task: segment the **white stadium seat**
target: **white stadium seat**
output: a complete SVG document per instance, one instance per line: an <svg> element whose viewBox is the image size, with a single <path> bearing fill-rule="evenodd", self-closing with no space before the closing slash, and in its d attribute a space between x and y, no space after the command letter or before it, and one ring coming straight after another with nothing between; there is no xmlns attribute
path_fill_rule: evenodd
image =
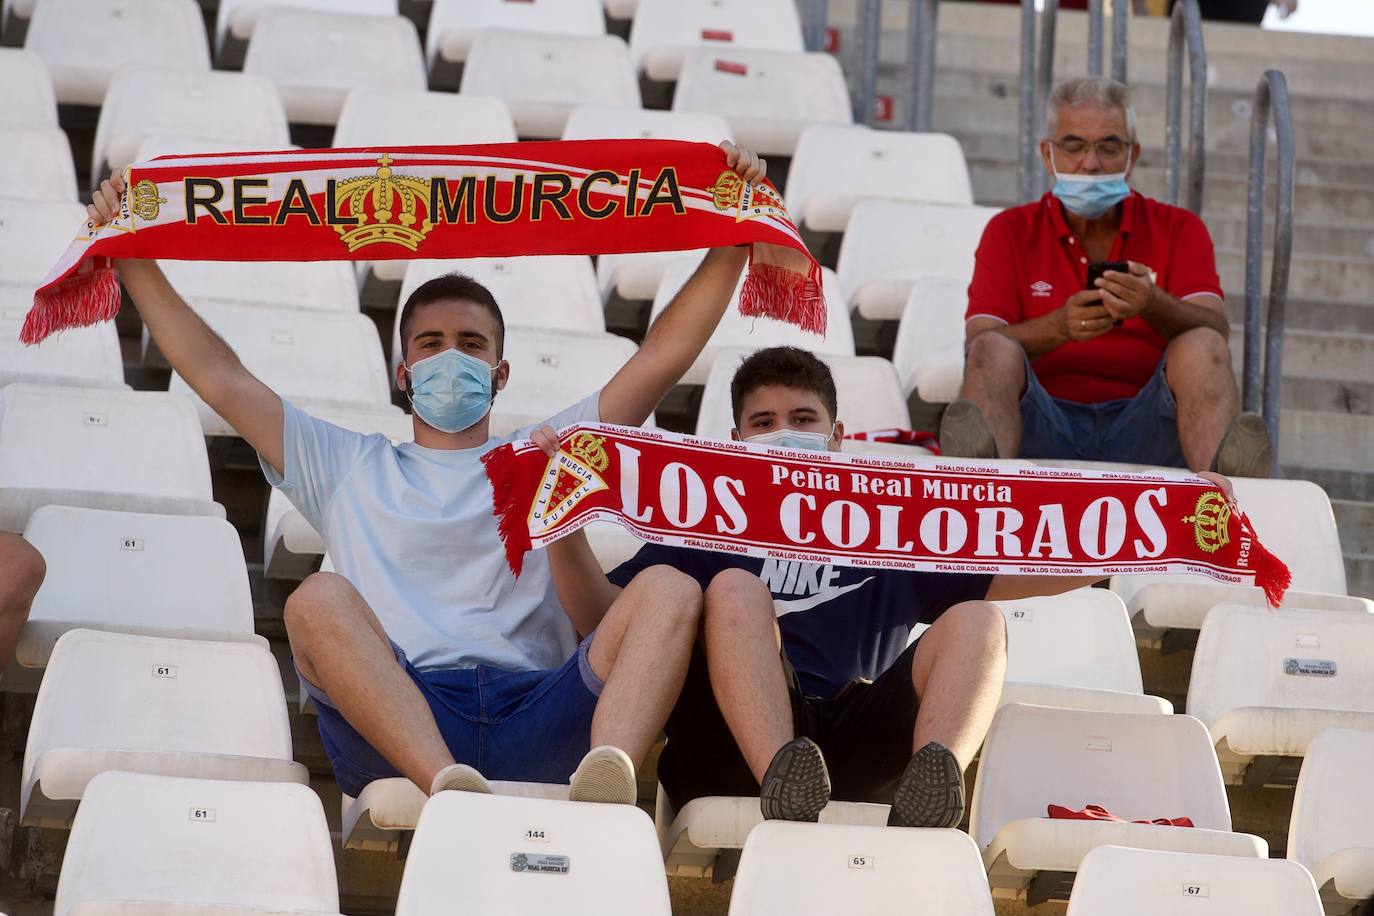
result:
<svg viewBox="0 0 1374 916"><path fill-rule="evenodd" d="M20 816L26 826L67 827L88 783L96 774L111 770L200 778L307 783L306 768L293 760L290 729L279 667L270 650L244 642L204 642L75 629L64 634L55 645L34 709L24 756Z"/></svg>
<svg viewBox="0 0 1374 916"><path fill-rule="evenodd" d="M410 262L403 281L393 324L392 366L399 364L403 350L400 332L402 306L414 291L425 282L447 274L459 273L470 277L487 287L500 307L506 325L599 334L605 331L605 318L594 269L590 258L582 255L548 255L505 258L480 258L445 260L427 259Z"/></svg>
<svg viewBox="0 0 1374 916"><path fill-rule="evenodd" d="M57 127L35 126L11 126L0 123L0 149L5 149L5 168L0 171L0 197L15 199L69 201L77 201L76 175L70 146L65 132Z"/></svg>
<svg viewBox="0 0 1374 916"><path fill-rule="evenodd" d="M264 575L269 578L300 580L313 571L326 550L321 536L278 489L273 488L269 493L262 533ZM343 428L366 434L381 433L394 442L411 441L413 437L413 422L408 414L389 405L384 408L361 409L341 409L332 407L319 411L311 410L313 415Z"/></svg>
<svg viewBox="0 0 1374 916"><path fill-rule="evenodd" d="M1283 606L1312 609L1337 609L1374 613L1374 603L1367 599L1347 596L1346 574L1339 536L1328 497L1320 487L1310 481L1249 478L1233 479L1236 496L1266 547L1287 564L1293 578ZM1264 607L1266 601L1259 587L1225 585L1200 576L1176 575L1113 576L1110 587L1122 597L1136 621L1138 638L1143 626L1157 641L1159 632L1171 629L1198 630L1210 608L1221 603L1244 603Z"/></svg>
<svg viewBox="0 0 1374 916"><path fill-rule="evenodd" d="M52 80L42 59L32 51L18 48L0 48L0 85L5 87L4 97L0 101L0 124L10 126L58 127L58 121L56 100Z"/></svg>
<svg viewBox="0 0 1374 916"><path fill-rule="evenodd" d="M963 377L965 337L964 304L967 296L968 280L942 277L921 277L912 283L897 331L892 359L906 393L916 392L926 403L947 403L957 399Z"/></svg>
<svg viewBox="0 0 1374 916"><path fill-rule="evenodd" d="M289 120L296 124L335 125L349 90L356 88L389 89L418 91L426 89L423 55L415 27L409 19L397 16L370 16L273 6L262 11L245 55L243 71L269 78L278 88Z"/></svg>
<svg viewBox="0 0 1374 916"><path fill-rule="evenodd" d="M822 267L822 283L828 306L826 332L823 337L781 320L745 317L739 312L739 299L744 279L742 275L732 298L715 330L697 358L680 379L680 384L705 384L717 354L727 347L748 347L755 349L785 345L800 347L820 354L852 357L855 351L853 333L848 312L844 309L837 279L833 271ZM687 259L678 259L665 270L651 310L651 320L655 321L696 270L697 264Z"/></svg>
<svg viewBox="0 0 1374 916"><path fill-rule="evenodd" d="M236 353L246 368L274 391L305 411L316 411L333 407L358 407L401 412L392 406L386 365L374 323L365 315L285 309L268 311L252 305L223 303L199 309L200 315ZM195 405L206 436L236 436L235 431L194 393L179 373L173 373L168 391L189 397Z"/></svg>
<svg viewBox="0 0 1374 916"><path fill-rule="evenodd" d="M727 118L740 145L761 154L791 156L806 128L815 123L851 123L852 113L848 87L838 61L830 54L727 48L698 47L687 54L674 95L673 110L717 113Z"/></svg>
<svg viewBox="0 0 1374 916"><path fill-rule="evenodd" d="M40 201L0 198L0 281L8 285L39 284L86 223L86 208L73 201Z"/></svg>
<svg viewBox="0 0 1374 916"><path fill-rule="evenodd" d="M942 916L993 916L994 908L977 848L963 831L943 829L894 829L886 827L806 824L769 820L753 830L746 841L730 900L729 916L775 916L780 913L842 913L848 916L877 916L906 912L938 913Z"/></svg>
<svg viewBox="0 0 1374 916"><path fill-rule="evenodd" d="M242 43L250 42L261 16L269 7L288 5L299 8L339 14L367 15L381 17L396 17L398 13L398 0L293 0L288 4L275 0L217 0L217 11L215 33L215 49L217 54L222 53L229 38Z"/></svg>
<svg viewBox="0 0 1374 916"><path fill-rule="evenodd" d="M1374 784L1369 777L1370 760L1374 760L1374 733L1333 728L1321 731L1309 745L1296 788L1288 831L1287 858L1305 866L1313 875L1328 912L1343 912L1360 901L1374 896Z"/></svg>
<svg viewBox="0 0 1374 916"><path fill-rule="evenodd" d="M510 377L506 387L495 398L491 415L491 435L502 437L521 427L536 423L600 390L637 351L636 344L623 337L606 333L596 334L507 325L504 357L511 365ZM652 414L644 424L653 425Z"/></svg>
<svg viewBox="0 0 1374 916"><path fill-rule="evenodd" d="M1295 863L1279 859L1256 859L1135 849L1106 845L1093 850L1083 859L1067 909L1068 916L1155 916L1178 913L1199 916L1254 916L1265 913L1286 916L1322 916L1323 912L1311 875Z"/></svg>
<svg viewBox="0 0 1374 916"><path fill-rule="evenodd" d="M348 262L334 261L292 262L284 261L239 262L161 260L159 264L174 289L193 306L231 302L257 305L269 309L301 309L356 313L360 308L355 274Z"/></svg>
<svg viewBox="0 0 1374 916"><path fill-rule="evenodd" d="M655 818L664 862L668 875L686 877L712 877L717 869L727 867L722 854L731 854L743 849L751 832L764 822L758 797L713 796L696 798L685 805L680 812L674 810L660 785L658 793ZM825 825L885 827L890 810L888 805L837 801L831 800L820 813L819 822Z"/></svg>
<svg viewBox="0 0 1374 916"><path fill-rule="evenodd" d="M348 849L395 852L399 849L405 834L414 831L428 799L427 795L408 779L396 777L375 780L367 785L356 799L343 795L341 802L342 845ZM568 800L569 788L568 784L514 782L491 780L490 784L494 793L505 796L563 801Z"/></svg>
<svg viewBox="0 0 1374 916"><path fill-rule="evenodd" d="M1258 837L1233 832L1226 793L1206 729L1190 716L1079 711L1013 703L998 710L984 744L972 799L970 833L980 848L994 893L1023 893L1039 872L1075 872L1084 856L1095 847L1109 845L1262 858L1267 855L1267 843ZM1047 818L1050 803L1076 810L1095 804L1126 820L1188 817L1195 826L1190 828L1145 824Z"/></svg>
<svg viewBox="0 0 1374 916"><path fill-rule="evenodd" d="M94 186L113 169L133 163L141 141L148 136L171 134L214 137L257 150L281 150L291 144L285 111L275 86L270 80L249 74L143 65L124 67L114 75L104 99L96 130L91 163L91 179Z"/></svg>
<svg viewBox="0 0 1374 916"><path fill-rule="evenodd" d="M1007 668L1000 704L1021 703L1108 712L1173 713L1171 703L1143 693L1140 667L1130 622L1120 598L1104 588L1083 587L1060 595L996 602L1007 620Z"/></svg>
<svg viewBox="0 0 1374 916"><path fill-rule="evenodd" d="M342 148L396 146L453 145L513 142L517 139L509 108L499 99L424 90L392 90L357 88L350 91L341 111L333 139L333 146Z"/></svg>
<svg viewBox="0 0 1374 916"><path fill-rule="evenodd" d="M616 36L553 35L504 29L486 29L473 39L462 77L461 93L505 99L510 108L518 133L523 138L556 138L562 136L570 112L581 103L638 108L641 104L639 88L624 41Z"/></svg>
<svg viewBox="0 0 1374 916"><path fill-rule="evenodd" d="M144 162L162 156L255 152L264 151L261 144L250 144L222 138L193 136L174 133L160 133L146 136L140 142L131 161ZM252 263L240 262L238 266L244 268L256 267L265 262ZM278 150L291 150L300 148L290 143L277 147ZM165 273L167 262L162 262Z"/></svg>
<svg viewBox="0 0 1374 916"><path fill-rule="evenodd" d="M13 286L0 284L0 387L16 382L29 382L37 384L119 388L125 388L120 344L114 322L103 322L88 327L69 329L52 335L36 346L24 344L19 340L20 329L33 301L33 285Z"/></svg>
<svg viewBox="0 0 1374 916"><path fill-rule="evenodd" d="M648 139L669 139L716 144L733 138L728 122L721 116L709 113L667 111L638 108L622 108L597 105L579 105L571 111L561 139L570 140L629 138Z"/></svg>
<svg viewBox="0 0 1374 916"><path fill-rule="evenodd" d="M667 882L655 848L653 823L636 806L567 802L462 792L441 792L426 804L410 848L396 906L396 916L448 916L461 898L463 910L475 913L529 913L556 912L570 916L603 916L607 914L671 916Z"/></svg>
<svg viewBox="0 0 1374 916"><path fill-rule="evenodd" d="M1310 742L1322 728L1333 726L1374 731L1374 615L1337 610L1275 610L1244 605L1221 604L1210 610L1200 632L1188 690L1188 712L1208 726L1227 782L1249 785L1294 784L1290 773L1286 780L1274 771L1280 757L1303 757Z"/></svg>
<svg viewBox="0 0 1374 916"><path fill-rule="evenodd" d="M225 520L216 518L128 513L50 505L34 511L23 535L44 557L48 571L22 632L15 655L20 665L45 668L57 639L70 629L81 628L166 637L253 642L267 649L267 641L254 633L252 596L238 532Z"/></svg>
<svg viewBox="0 0 1374 916"><path fill-rule="evenodd" d="M789 173L785 195L789 211L797 225L816 231L844 232L856 203L865 199L898 200L972 206L973 196L966 160L958 140L947 134L874 130L858 125L818 124L807 128L801 135ZM919 248L922 242L907 237L907 244Z"/></svg>
<svg viewBox="0 0 1374 916"><path fill-rule="evenodd" d="M947 204L924 204L906 200L865 199L856 203L846 225L838 227L844 231L836 267L849 307L872 320L900 319L914 281L924 278L962 280L966 288L973 271L975 252L987 222L999 212L996 208ZM961 294L956 308L961 328L968 297ZM789 177L789 195L796 179ZM789 196L788 207L795 208ZM793 219L800 219L792 208Z"/></svg>
<svg viewBox="0 0 1374 916"><path fill-rule="evenodd" d="M108 771L91 780L67 844L54 905L54 916L188 914L278 912L287 911L338 912L338 888L328 828L319 797L306 786L190 779Z"/></svg>
<svg viewBox="0 0 1374 916"><path fill-rule="evenodd" d="M191 401L168 393L17 384L6 386L0 395L0 530L22 531L34 509L51 503L126 511L224 517L224 508L213 501L205 441Z"/></svg>
<svg viewBox="0 0 1374 916"><path fill-rule="evenodd" d="M209 70L210 59L201 10L195 0L43 0L36 7L26 35L26 48L36 53L47 65L58 103L100 106L116 72L125 64L156 60L160 65L173 68Z"/></svg>
<svg viewBox="0 0 1374 916"><path fill-rule="evenodd" d="M606 254L600 255L597 260L597 275L603 298L608 301L613 292L626 300L634 301L653 300L661 283L665 271L677 260L689 259L694 263L699 263L708 249L691 249L693 250Z"/></svg>
<svg viewBox="0 0 1374 916"><path fill-rule="evenodd" d="M592 36L605 35L606 30L601 0L451 0L433 0L427 32L426 55L431 72L440 60L448 64L460 64L465 61L475 36L480 30L492 28L523 30L565 35Z"/></svg>
<svg viewBox="0 0 1374 916"><path fill-rule="evenodd" d="M905 429L910 427L910 415L892 364L879 357L817 354L830 368L837 388L839 421L844 422L846 434L893 428ZM730 401L730 382L743 359L755 351L756 347L722 348L711 368L703 395L696 430L698 436L728 439L735 425ZM845 450L859 451L858 443L845 442ZM912 447L908 452L914 457L926 453Z"/></svg>
<svg viewBox="0 0 1374 916"><path fill-rule="evenodd" d="M669 82L677 80L689 49L700 46L728 52L736 48L799 52L804 50L800 18L795 0L640 0L630 31L630 49L634 65L650 79Z"/></svg>

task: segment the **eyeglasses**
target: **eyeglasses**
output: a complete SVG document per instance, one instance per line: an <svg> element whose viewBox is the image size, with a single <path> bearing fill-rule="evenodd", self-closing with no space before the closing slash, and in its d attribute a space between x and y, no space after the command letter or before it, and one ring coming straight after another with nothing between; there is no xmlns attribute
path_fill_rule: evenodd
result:
<svg viewBox="0 0 1374 916"><path fill-rule="evenodd" d="M1095 150L1099 159L1110 161L1118 159L1127 152L1131 144L1120 138L1113 136L1095 141L1089 141L1073 136L1061 140L1049 142L1065 155L1075 160L1083 158L1090 148Z"/></svg>

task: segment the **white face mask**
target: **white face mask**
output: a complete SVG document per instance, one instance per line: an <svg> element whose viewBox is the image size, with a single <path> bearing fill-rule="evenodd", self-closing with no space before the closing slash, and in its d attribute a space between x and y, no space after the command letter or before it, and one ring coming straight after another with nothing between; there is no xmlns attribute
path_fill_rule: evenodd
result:
<svg viewBox="0 0 1374 916"><path fill-rule="evenodd" d="M785 427L780 429L745 438L746 441L754 444L806 450L827 451L834 430L833 426L830 434L817 432L797 430Z"/></svg>

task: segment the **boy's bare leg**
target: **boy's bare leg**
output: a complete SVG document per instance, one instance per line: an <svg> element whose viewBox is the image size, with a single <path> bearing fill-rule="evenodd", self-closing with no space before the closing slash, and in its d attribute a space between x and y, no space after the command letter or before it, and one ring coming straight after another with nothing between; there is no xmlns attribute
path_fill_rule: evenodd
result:
<svg viewBox="0 0 1374 916"><path fill-rule="evenodd" d="M43 582L46 572L45 562L39 551L17 534L0 531L0 668L13 659L20 633L28 617L32 602Z"/></svg>

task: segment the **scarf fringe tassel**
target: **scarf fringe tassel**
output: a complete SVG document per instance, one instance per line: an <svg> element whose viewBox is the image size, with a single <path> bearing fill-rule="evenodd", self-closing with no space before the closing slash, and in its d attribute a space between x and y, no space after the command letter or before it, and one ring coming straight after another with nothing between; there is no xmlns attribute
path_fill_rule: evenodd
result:
<svg viewBox="0 0 1374 916"><path fill-rule="evenodd" d="M522 570L524 554L532 548L527 525L517 500L516 483L516 462L513 446L506 444L492 450L482 457L493 495L493 513L498 521L498 532L505 548L508 563L515 577L519 577Z"/></svg>
<svg viewBox="0 0 1374 916"><path fill-rule="evenodd" d="M823 296L819 266L805 274L771 264L753 262L740 292L739 305L740 314L746 317L766 317L798 325L804 330L824 337L826 330L826 304Z"/></svg>
<svg viewBox="0 0 1374 916"><path fill-rule="evenodd" d="M104 258L104 263L96 266L91 270L78 273L36 291L33 306L27 314L20 333L20 341L26 344L37 344L53 333L72 328L83 327L114 319L120 307L122 299L119 281L112 263Z"/></svg>

